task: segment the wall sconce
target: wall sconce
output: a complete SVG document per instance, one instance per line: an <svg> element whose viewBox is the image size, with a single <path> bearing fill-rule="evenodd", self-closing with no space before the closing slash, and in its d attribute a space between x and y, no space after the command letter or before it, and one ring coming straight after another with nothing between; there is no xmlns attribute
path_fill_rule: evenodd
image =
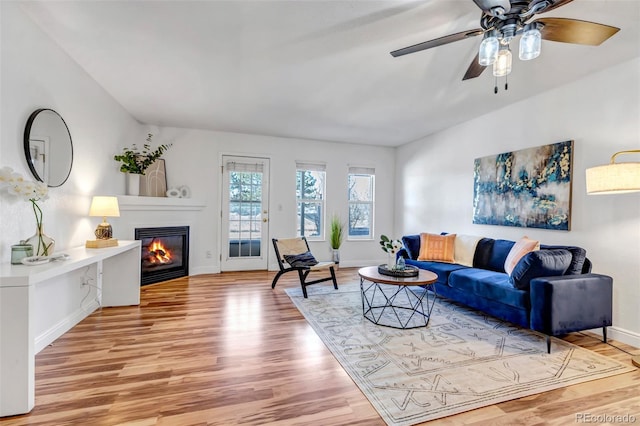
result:
<svg viewBox="0 0 640 426"><path fill-rule="evenodd" d="M86 245L87 248L99 248L117 246L118 244L117 240L112 238L113 236L112 226L107 221L107 217L120 217L118 201L117 197L111 196L94 196L91 205L89 215L93 217L97 216L103 218L103 222L98 225L95 231L96 240L87 240Z"/></svg>
<svg viewBox="0 0 640 426"><path fill-rule="evenodd" d="M640 149L617 152L612 156L609 165L598 166L586 169L586 189L588 194L612 194L633 192L640 191L640 162L615 163L615 160L618 155L627 154L640 154Z"/></svg>

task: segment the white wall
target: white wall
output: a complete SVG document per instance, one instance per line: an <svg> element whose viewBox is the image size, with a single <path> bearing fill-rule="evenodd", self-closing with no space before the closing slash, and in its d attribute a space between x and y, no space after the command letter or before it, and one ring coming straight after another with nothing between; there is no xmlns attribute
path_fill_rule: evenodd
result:
<svg viewBox="0 0 640 426"><path fill-rule="evenodd" d="M1 12L0 42L1 46L0 69L0 167L8 165L28 179L33 179L27 165L23 149L23 133L28 116L37 108L50 108L56 110L66 121L73 139L74 161L70 178L62 187L49 189L50 199L40 203L44 213L44 231L55 238L57 251L84 244L85 240L93 238L96 220L88 217L91 194L107 195L121 193L124 187L124 177L117 169L117 164L109 159L115 154L118 144L130 143L132 139L143 135L143 128L111 97L23 13L17 2L0 2ZM3 194L0 198L0 262L9 262L11 246L35 233L35 219L29 203Z"/></svg>
<svg viewBox="0 0 640 426"><path fill-rule="evenodd" d="M333 212L340 214L343 219L347 219L347 172L349 165L374 167L376 171L376 235L390 232L393 226L394 148L358 145L210 131L169 128L151 128L152 132L162 140L174 142L172 148L165 153L168 187L186 185L191 189L193 198L204 201L206 206L199 217L200 227L192 232L191 256L193 273L219 272L220 268L219 257L221 158L222 154L266 157L270 159L269 238L285 238L295 236L296 230L295 170L296 161L321 162L327 165L326 202L327 222ZM368 265L383 261L386 255L380 248L376 238L368 241L351 241L345 240L341 248L341 265L346 266ZM319 259L330 260L331 256L327 233L325 241L310 242L311 250ZM277 269L270 243L269 269ZM204 254L210 250L213 255L210 259ZM127 220L122 216L119 221Z"/></svg>
<svg viewBox="0 0 640 426"><path fill-rule="evenodd" d="M603 196L587 196L585 190L585 168L608 163L610 156L616 151L640 148L640 58L631 61L462 124L401 147L396 151L396 190L398 195L395 228L398 234L445 231L515 240L525 235L548 244L572 244L584 247L594 265L593 272L611 275L614 279L614 320L613 337L640 347L640 311L637 307L640 299L640 193ZM567 140L574 140L572 211L571 231L567 232L472 224L473 164L475 158ZM621 157L620 161L639 161L636 157Z"/></svg>
<svg viewBox="0 0 640 426"><path fill-rule="evenodd" d="M154 133L154 143L175 143L165 156L169 186L188 185L192 191L192 197L205 202L206 208L202 211L188 214L187 222L192 225L190 272L198 273L219 272L219 216L220 154L254 154L271 158L271 194L270 237L285 237L295 234L295 160L321 161L327 163L327 213L339 212L346 219L346 177L348 164L376 167L376 234L389 233L393 225L393 208L394 150L389 148L216 132L152 127L148 128L137 122L63 51L29 19L17 3L0 2L2 15L1 44L1 70L2 98L0 106L0 166L9 166L31 179L22 148L22 137L26 121L33 110L44 107L54 109L65 119L73 138L74 162L70 178L61 188L50 188L50 199L43 203L45 231L56 239L56 251L84 244L86 239L92 239L97 219L87 217L91 195L116 195L125 193L124 177L111 157L133 143L143 144L147 131ZM5 195L0 195L0 262L9 262L10 246L34 233L35 221L28 203ZM341 264L348 265L374 264L385 257L376 240L368 241L346 241L341 249ZM114 225L114 237L122 239L133 239L131 224L145 222L140 214L123 211L120 218L108 219ZM330 259L329 244L325 241L310 244L319 258ZM160 212L151 221L178 223L180 213ZM209 249L213 253L210 259L204 255ZM277 267L271 259L270 269Z"/></svg>

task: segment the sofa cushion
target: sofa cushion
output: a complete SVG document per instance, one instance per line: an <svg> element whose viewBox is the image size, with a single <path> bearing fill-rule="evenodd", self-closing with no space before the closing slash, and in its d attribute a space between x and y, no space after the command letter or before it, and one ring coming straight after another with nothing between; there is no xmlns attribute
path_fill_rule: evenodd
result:
<svg viewBox="0 0 640 426"><path fill-rule="evenodd" d="M475 251L473 263L473 267L483 269L487 269L491 255L491 251L492 251L495 240L490 238L482 238L478 243Z"/></svg>
<svg viewBox="0 0 640 426"><path fill-rule="evenodd" d="M541 245L541 249L563 249L567 250L571 253L572 257L571 263L569 267L565 273L565 275L575 275L584 273L583 268L585 263L586 255L586 250L580 247L572 246L548 245Z"/></svg>
<svg viewBox="0 0 640 426"><path fill-rule="evenodd" d="M524 309L529 309L530 305L529 296L528 292L517 289L510 283L509 276L505 273L497 272L474 268L466 268L451 272L449 279L449 285L453 288L473 294L480 297L497 301L503 304Z"/></svg>
<svg viewBox="0 0 640 426"><path fill-rule="evenodd" d="M424 261L454 262L454 246L456 235L457 234L441 235L425 233L420 233L420 252L417 260Z"/></svg>
<svg viewBox="0 0 640 426"><path fill-rule="evenodd" d="M496 239L493 245L486 269L498 272L505 272L504 267L506 259L511 249L515 243L514 241L498 239Z"/></svg>
<svg viewBox="0 0 640 426"><path fill-rule="evenodd" d="M420 235L410 235L402 237L402 241L405 248L410 259L416 260L418 257L420 249Z"/></svg>
<svg viewBox="0 0 640 426"><path fill-rule="evenodd" d="M477 244L483 238L469 235L462 235L458 234L455 239L454 246L454 253L455 263L470 267L474 266L473 265L474 257L476 250Z"/></svg>
<svg viewBox="0 0 640 426"><path fill-rule="evenodd" d="M529 290L531 280L538 277L559 276L563 275L571 263L571 254L568 250L560 249L552 250L540 250L531 252L525 255L518 263L514 269L510 277L510 281L514 287L523 290Z"/></svg>
<svg viewBox="0 0 640 426"><path fill-rule="evenodd" d="M509 252L505 261L504 268L505 272L510 275L516 265L521 258L528 253L532 251L540 249L540 245L539 241L530 239L525 236L519 240L515 243Z"/></svg>
<svg viewBox="0 0 640 426"><path fill-rule="evenodd" d="M438 277L436 282L444 285L448 285L449 274L454 271L467 268L467 267L454 263L446 263L442 262L426 261L406 260L406 264L410 265L436 273Z"/></svg>

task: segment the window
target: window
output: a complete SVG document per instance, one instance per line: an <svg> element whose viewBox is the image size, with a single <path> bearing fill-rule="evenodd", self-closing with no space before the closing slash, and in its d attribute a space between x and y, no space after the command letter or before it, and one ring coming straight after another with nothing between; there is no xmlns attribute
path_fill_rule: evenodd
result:
<svg viewBox="0 0 640 426"><path fill-rule="evenodd" d="M321 164L297 163L296 182L297 216L297 235L306 237L310 239L324 239L324 208L325 198L324 194L325 190L325 166Z"/></svg>
<svg viewBox="0 0 640 426"><path fill-rule="evenodd" d="M348 196L349 206L348 239L373 239L374 190L375 170L372 168L356 167L350 167L348 177Z"/></svg>

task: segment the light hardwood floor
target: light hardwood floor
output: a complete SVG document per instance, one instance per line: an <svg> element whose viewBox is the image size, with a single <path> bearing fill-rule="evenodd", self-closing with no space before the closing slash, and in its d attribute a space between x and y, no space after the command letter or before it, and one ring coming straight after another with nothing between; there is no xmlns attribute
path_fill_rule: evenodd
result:
<svg viewBox="0 0 640 426"><path fill-rule="evenodd" d="M0 419L2 425L236 425L385 425L377 413L289 300L283 289L299 286L296 274L285 274L274 291L269 287L274 272L242 272L190 277L143 287L140 307L105 308L94 313L36 356L36 405L31 414ZM556 390L475 410L432 422L439 425L478 424L564 425L578 423L576 415L634 415L640 425L640 371L629 373ZM630 356L590 335L575 333L565 337L568 341L630 364ZM358 282L356 268L343 268L338 271L339 283ZM629 351L635 349L616 342L611 342Z"/></svg>

